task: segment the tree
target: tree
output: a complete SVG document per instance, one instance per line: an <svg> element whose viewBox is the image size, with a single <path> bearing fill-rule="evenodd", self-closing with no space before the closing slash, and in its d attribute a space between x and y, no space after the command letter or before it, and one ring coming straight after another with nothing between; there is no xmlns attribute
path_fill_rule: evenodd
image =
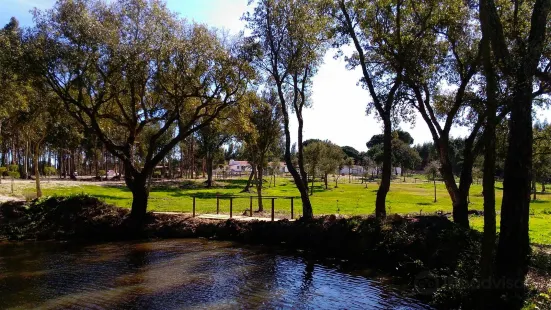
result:
<svg viewBox="0 0 551 310"><path fill-rule="evenodd" d="M304 163L303 138L303 109L309 105L308 99L311 86L311 80L322 60L324 54L326 43L327 17L315 11L315 7L309 0L258 0L253 12L245 14L244 18L252 32L253 46L259 47L261 56L257 58L257 64L275 85L283 117L285 140L285 161L301 197L304 218L312 218L313 214L312 208L308 193L307 176ZM291 135L289 127L290 118L289 113L290 109L294 112L298 122L297 151L298 168L293 164L291 152Z"/></svg>
<svg viewBox="0 0 551 310"><path fill-rule="evenodd" d="M410 133L399 129L393 132L397 135L397 138L408 145L409 145L413 144L414 140L411 136ZM376 134L378 135L373 135L370 139L366 144L367 147L370 148L374 147L376 145L385 143L384 142L384 134Z"/></svg>
<svg viewBox="0 0 551 310"><path fill-rule="evenodd" d="M399 139L393 139L393 164L396 166L400 166L402 175L404 178L404 183L405 181L407 170L413 169L422 161L417 151L413 148Z"/></svg>
<svg viewBox="0 0 551 310"><path fill-rule="evenodd" d="M436 189L436 180L438 175L441 168L440 163L437 161L431 161L425 168L425 176L426 174L428 180L432 180L433 181L434 189L434 200L435 204L437 202Z"/></svg>
<svg viewBox="0 0 551 310"><path fill-rule="evenodd" d="M344 146L340 148L343 149L341 150L345 153L347 157L353 158L355 164L361 160L360 152L354 148L350 146Z"/></svg>
<svg viewBox="0 0 551 310"><path fill-rule="evenodd" d="M270 156L279 155L279 148L282 135L281 127L282 117L276 93L271 91L266 91L259 96L254 93L250 93L246 100L246 104L238 114L244 115L244 121L242 125L241 134L252 166L254 167L253 174L256 173L256 184L258 199L259 212L263 212L262 190L263 186L264 170L268 165L268 159ZM277 162L278 167L280 162Z"/></svg>
<svg viewBox="0 0 551 310"><path fill-rule="evenodd" d="M325 156L324 152L327 151L325 147L324 142L320 141L316 141L308 144L304 149L304 160L305 168L307 172L311 182L310 191L310 195L313 195L314 184L316 176L316 174L321 173L321 164L322 160Z"/></svg>
<svg viewBox="0 0 551 310"><path fill-rule="evenodd" d="M13 195L14 191L14 179L20 177L19 168L19 166L17 165L9 165L8 168L8 174L11 178L11 192Z"/></svg>
<svg viewBox="0 0 551 310"><path fill-rule="evenodd" d="M365 155L362 157L361 164L364 170L364 173L362 182L365 182L365 188L367 188L368 183L369 171L371 168L372 170L375 165L375 162L367 155Z"/></svg>
<svg viewBox="0 0 551 310"><path fill-rule="evenodd" d="M206 187L209 188L213 186L213 178L214 160L217 154L221 156L221 152L220 148L231 139L233 134L231 122L228 116L221 116L221 117L211 122L206 126L199 129L196 133L199 154L205 157L207 174ZM231 111L225 110L224 114L230 111L229 115L231 115Z"/></svg>
<svg viewBox="0 0 551 310"><path fill-rule="evenodd" d="M344 160L344 166L345 164L348 168L349 178L349 183L351 183L351 173L352 167L355 163L355 159L351 157L346 157Z"/></svg>
<svg viewBox="0 0 551 310"><path fill-rule="evenodd" d="M390 13L400 11L400 6L392 8L385 2L372 2L368 4L363 2L338 0L333 12L336 23L336 44L345 45L352 41L356 52L350 57L346 58L348 67L352 69L360 66L363 75L361 80L362 86L368 89L372 101L368 104L367 112L374 110L383 123L383 149L382 176L375 204L375 214L378 219L386 216L386 196L390 188L392 141L392 125L400 119L396 115L401 115L403 119L407 119L408 107L400 105L401 99L403 76L403 69L401 61L387 61L380 55L390 51L388 43L400 38L400 32L386 32L387 25L397 19Z"/></svg>
<svg viewBox="0 0 551 310"><path fill-rule="evenodd" d="M51 176L56 174L57 172L55 168L55 167L50 166L46 166L45 168L44 166L44 173L48 179L48 183L49 181Z"/></svg>
<svg viewBox="0 0 551 310"><path fill-rule="evenodd" d="M1 180L3 179L5 172L6 174L7 168L8 167L0 166L0 167L0 183L1 185Z"/></svg>
<svg viewBox="0 0 551 310"><path fill-rule="evenodd" d="M542 192L545 192L545 184L547 180L551 178L551 125L544 123L536 123L534 127L533 150L533 180L532 184L533 190L533 200L536 200L537 196L536 197L537 192L536 183L539 182L542 184Z"/></svg>
<svg viewBox="0 0 551 310"><path fill-rule="evenodd" d="M372 147L368 149L367 153L368 155L373 161L376 165L377 171L377 178L379 175L379 169L383 163L384 158L384 154L383 145L381 144L377 144Z"/></svg>
<svg viewBox="0 0 551 310"><path fill-rule="evenodd" d="M17 19L12 17L8 23L0 31L0 89L2 90L0 93L0 140L2 137L2 127L7 117L19 109L25 106L26 102L22 93L26 88L21 86L26 83L21 79L21 67L24 63L23 56L22 38L23 34Z"/></svg>
<svg viewBox="0 0 551 310"><path fill-rule="evenodd" d="M311 180L311 196L313 193L313 187L316 174L319 174L323 176L325 189L328 189L328 175L338 173L343 164L344 155L345 155L341 148L337 145L327 140L323 141L309 143L307 147L305 147L305 165Z"/></svg>
<svg viewBox="0 0 551 310"><path fill-rule="evenodd" d="M327 140L322 143L324 148L323 155L320 162L320 172L324 174L325 189L328 189L328 175L331 174L335 175L341 173L339 171L343 164L344 155L345 155L341 148L337 145ZM335 188L339 187L338 186L338 177L335 177L336 183Z"/></svg>
<svg viewBox="0 0 551 310"><path fill-rule="evenodd" d="M436 150L433 142L427 142L425 143L416 145L412 148L415 148L421 158L421 161L418 168L424 169L425 166L430 162L438 159L437 151Z"/></svg>
<svg viewBox="0 0 551 310"><path fill-rule="evenodd" d="M236 103L244 93L250 72L246 63L246 55L234 47L226 47L215 32L198 25L189 25L177 19L159 1L131 0L120 0L106 4L97 0L83 1L61 0L49 11L35 13L36 27L33 40L36 51L43 51L39 55L41 73L49 85L64 103L66 108L85 130L93 132L109 151L123 163L125 181L133 196L131 216L141 222L146 213L149 193L149 181L155 167L178 143L216 118L221 110ZM145 150L139 164L136 156L137 142L146 143L138 146ZM170 128L177 128L172 136L166 139L167 143L158 143L170 133Z"/></svg>
<svg viewBox="0 0 551 310"><path fill-rule="evenodd" d="M538 0L529 3L523 2L503 3L499 10L506 16L500 16L494 0L479 0L480 11L479 18L483 36L489 40L494 62L503 73L511 82L508 92L510 96L510 123L507 155L504 172L503 197L501 209L501 226L495 261L495 276L498 282L511 284L497 288L495 296L497 301L499 296L507 296L502 302L504 306L521 308L524 294L524 280L527 272L528 256L530 249L528 232L529 228L530 185L532 178L532 151L533 135L532 120L533 88L535 76L548 83L550 75L539 67L544 50L548 46L549 38L546 34L551 8L551 0ZM511 30L510 37L506 37L504 29ZM512 24L504 24L503 20L512 21ZM526 16L518 14L525 12Z"/></svg>

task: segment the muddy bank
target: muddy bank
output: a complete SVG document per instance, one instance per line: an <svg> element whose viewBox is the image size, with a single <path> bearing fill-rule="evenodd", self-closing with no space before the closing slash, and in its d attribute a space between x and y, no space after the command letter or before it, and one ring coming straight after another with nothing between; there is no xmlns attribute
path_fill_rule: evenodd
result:
<svg viewBox="0 0 551 310"><path fill-rule="evenodd" d="M86 195L69 197L53 197L36 200L28 204L20 202L10 202L0 205L0 238L11 240L72 240L77 239L100 241L145 238L191 238L200 237L222 240L230 240L253 244L276 245L321 257L343 259L352 263L365 264L398 277L411 286L417 297L439 308L470 308L475 307L481 234L477 231L461 228L442 216L424 216L414 217L390 216L385 222L369 217L340 218L333 216L318 217L311 221L246 222L197 219L182 215L166 214L148 214L145 224L138 229L129 219L129 210L108 205L97 199ZM546 260L545 256L537 258L544 261L543 266Z"/></svg>

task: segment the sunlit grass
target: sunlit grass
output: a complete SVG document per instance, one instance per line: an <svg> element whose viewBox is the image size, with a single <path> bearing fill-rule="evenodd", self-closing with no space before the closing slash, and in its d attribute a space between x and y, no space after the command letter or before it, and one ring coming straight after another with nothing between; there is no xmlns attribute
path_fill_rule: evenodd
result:
<svg viewBox="0 0 551 310"><path fill-rule="evenodd" d="M216 196L235 195L242 197L233 199L233 214L238 215L248 211L252 200L248 197L255 194L241 193L246 181L242 179L219 182L217 187L209 189L204 188L201 183L185 182L155 184L152 188L148 210L154 211L192 212L193 196L197 196L196 201L196 214L216 213ZM311 198L315 215L329 214L360 215L373 214L378 184L369 182L367 188L356 179L349 183L348 177L341 177L337 189L334 182L329 182L329 189L325 190L322 183L315 183L314 194ZM402 179L394 180L387 198L387 213L392 214L428 214L440 211L448 214L452 209L452 204L444 184L440 181L436 185L437 202L434 202L434 190L432 184L419 177L418 179L408 178L405 184ZM44 195L66 195L80 193L87 193L103 199L107 202L122 207L131 207L132 193L123 185L107 185L99 186L95 183L90 185L65 186L45 187ZM538 200L531 204L530 231L532 242L551 244L551 194L539 194ZM267 196L292 196L299 197L299 193L290 178L278 178L275 186L265 187L263 194ZM483 210L482 185L472 184L470 194L470 210ZM290 199L276 199L274 203L277 215L290 217ZM471 225L476 229L483 230L483 216L471 216ZM501 183L496 183L496 209L499 213L502 196ZM229 199L221 198L219 204L221 213L229 213ZM302 213L301 202L297 197L294 201L295 216ZM264 199L264 209L269 212L271 206L271 199ZM257 209L257 199L252 198L253 210ZM28 186L22 192L32 192L32 187ZM499 214L497 220L499 226Z"/></svg>

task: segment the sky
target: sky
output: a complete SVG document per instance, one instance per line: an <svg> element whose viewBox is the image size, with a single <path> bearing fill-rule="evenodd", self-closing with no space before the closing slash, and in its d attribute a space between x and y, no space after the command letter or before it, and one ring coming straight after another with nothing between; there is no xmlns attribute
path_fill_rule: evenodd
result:
<svg viewBox="0 0 551 310"><path fill-rule="evenodd" d="M313 79L312 100L312 107L304 111L304 139L314 138L323 140L327 139L341 146L349 145L360 151L368 150L365 144L373 135L382 133L382 125L371 115L366 115L366 107L370 99L368 92L356 84L362 75L359 70L350 71L345 68L345 63L342 58L334 59L335 50L329 50L317 74ZM167 0L167 7L172 11L178 13L181 17L211 26L228 30L232 33L237 33L245 28L245 23L239 19L244 12L251 8L247 6L248 0ZM31 11L35 7L41 10L51 8L56 0L0 0L0 25L6 24L11 16L15 16L24 27L33 25ZM418 114L415 125L407 124L401 124L401 129L410 132L415 144L432 141L428 127ZM551 111L537 111L537 118L551 120ZM464 136L467 132L461 128L452 128L451 136ZM291 126L291 132L296 137L296 121L292 121Z"/></svg>

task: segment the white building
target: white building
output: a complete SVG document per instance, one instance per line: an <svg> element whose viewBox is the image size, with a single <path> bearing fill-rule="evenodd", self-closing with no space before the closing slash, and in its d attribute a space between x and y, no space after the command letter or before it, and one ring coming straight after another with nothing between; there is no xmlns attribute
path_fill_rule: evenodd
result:
<svg viewBox="0 0 551 310"><path fill-rule="evenodd" d="M350 174L357 176L363 176L366 171L363 166L353 165L350 170ZM393 167L392 166L391 173L395 175L400 175L401 173L401 168L399 167ZM342 175L348 175L349 173L349 168L348 166L344 166L340 171L341 176ZM370 174L376 175L377 173L377 169L375 168L371 168L368 170L368 174L372 175ZM380 171L381 167L380 169L379 167L379 173Z"/></svg>
<svg viewBox="0 0 551 310"><path fill-rule="evenodd" d="M251 165L247 162L249 161L237 161L232 159L232 160L229 161L229 163L228 167L231 172L250 172L252 169Z"/></svg>
<svg viewBox="0 0 551 310"><path fill-rule="evenodd" d="M285 162L280 162L275 164L279 165L277 167L279 173L288 173L289 171ZM275 162L271 162L267 164L269 168L273 167L274 163Z"/></svg>
<svg viewBox="0 0 551 310"><path fill-rule="evenodd" d="M229 162L227 170L228 170L235 173L238 172L248 172L252 171L252 167L250 163L247 161L240 161L231 159ZM288 173L289 171L286 164L284 162L280 162L279 161L277 170L278 169L279 173ZM268 172L270 167L272 167L273 163L271 162L269 163L268 164Z"/></svg>

